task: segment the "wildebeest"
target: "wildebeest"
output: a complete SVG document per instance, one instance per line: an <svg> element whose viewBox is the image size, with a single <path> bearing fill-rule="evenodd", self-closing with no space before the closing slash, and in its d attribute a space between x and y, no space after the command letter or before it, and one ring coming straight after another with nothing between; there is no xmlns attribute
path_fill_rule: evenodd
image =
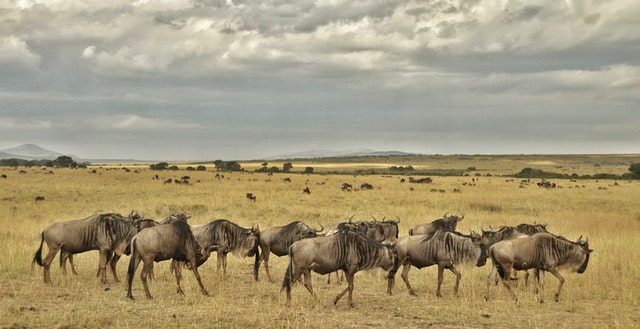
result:
<svg viewBox="0 0 640 329"><path fill-rule="evenodd" d="M270 253L272 253L279 257L284 255L288 255L289 247L295 242L302 239L316 237L318 233L324 230L323 226L319 229L312 228L300 221L295 221L283 226L278 226L272 227L260 232L259 244L262 252L261 261L264 261L264 267L270 281L272 281L269 270L269 259ZM258 280L258 274L257 271L254 275L256 280Z"/></svg>
<svg viewBox="0 0 640 329"><path fill-rule="evenodd" d="M388 282L387 293L391 295L398 264L398 259L395 250L392 246L384 245L355 232L349 231L342 231L334 235L299 240L291 245L289 252L290 261L282 285L282 290L286 290L288 306L291 301L291 284L304 275L304 285L311 294L315 297L312 286L311 275L311 270L320 274L327 274L339 270L343 270L347 277L348 287L338 294L333 301L335 305L348 291L349 306L353 307L352 295L354 287L354 276L356 272L379 267L388 272L387 276Z"/></svg>
<svg viewBox="0 0 640 329"><path fill-rule="evenodd" d="M137 231L133 222L127 218L117 214L110 213L93 215L84 219L54 223L42 231L40 246L35 255L32 262L44 267L44 283L50 283L50 266L58 251L73 254L94 250L99 250L99 266L98 273L103 284L108 283L106 276L106 265L110 262L114 280L118 281L116 270L117 258L112 254L119 256L128 252L129 243ZM45 240L49 249L48 253L43 262L42 255L42 248Z"/></svg>
<svg viewBox="0 0 640 329"><path fill-rule="evenodd" d="M362 189L360 190L369 190L373 189L373 185L372 185L368 183L363 183L360 188Z"/></svg>
<svg viewBox="0 0 640 329"><path fill-rule="evenodd" d="M401 275L411 295L416 295L408 280L408 275L411 265L419 269L433 265L438 265L438 280L436 296L441 298L441 285L443 281L443 273L446 268L456 275L456 282L454 290L454 294L457 296L461 275L456 266L457 264L472 263L479 267L483 266L486 262L487 256L486 249L479 234L472 232L468 235L464 235L458 232L452 232L444 230L439 230L428 235L412 235L401 237L395 245L398 256L398 263L403 265L403 270Z"/></svg>
<svg viewBox="0 0 640 329"><path fill-rule="evenodd" d="M593 250L589 249L588 238L585 242L580 237L575 243L564 238L548 233L538 233L529 237L502 241L496 243L488 249L488 255L494 264L487 280L487 288L485 299L488 300L490 283L495 281L497 273L502 278L502 282L517 302L517 297L510 287L511 270L520 270L535 269L539 272L537 281L542 291L539 298L540 302L544 302L544 270L551 273L560 281L554 297L555 301L558 302L561 289L565 279L560 275L559 270L565 269L572 272L584 273L587 267L590 254Z"/></svg>
<svg viewBox="0 0 640 329"><path fill-rule="evenodd" d="M458 222L464 220L464 213L460 217L456 215L447 216L449 213L445 213L442 218L434 220L430 223L420 224L415 226L409 230L409 235L426 235L439 230L455 231Z"/></svg>
<svg viewBox="0 0 640 329"><path fill-rule="evenodd" d="M135 228L136 233L141 231L142 229L154 226L160 224L152 219L145 219L144 215L140 214L136 211L132 211L128 218L133 224ZM59 260L61 269L63 274L66 274L66 263L68 259L73 274L77 275L78 274L75 268L73 260L73 253L65 250L66 249L60 249L60 256ZM118 281L116 270L116 265L119 260L121 256L116 254L111 253L108 255L111 271L115 278L116 282ZM165 220L165 221L174 216L173 214ZM126 254L130 253L127 250L125 253ZM98 271L98 275L100 275L100 271Z"/></svg>
<svg viewBox="0 0 640 329"><path fill-rule="evenodd" d="M309 194L311 193L309 187L305 187L303 190L303 194Z"/></svg>
<svg viewBox="0 0 640 329"><path fill-rule="evenodd" d="M372 215L373 221L367 222L367 229L365 235L379 242L383 242L394 243L398 239L398 235L399 231L398 226L400 219L394 220L386 220L384 217L382 221L377 221Z"/></svg>
<svg viewBox="0 0 640 329"><path fill-rule="evenodd" d="M482 233L483 241L487 248L500 241L527 237L540 232L548 232L546 228L546 224L530 224L522 223L515 227L509 226L503 226L493 229L486 230L482 229ZM529 273L526 270L525 279L525 286L528 286ZM515 271L513 273L515 279L517 279Z"/></svg>
<svg viewBox="0 0 640 329"><path fill-rule="evenodd" d="M353 187L352 184L346 183L342 183L341 186L341 190L344 191L352 191Z"/></svg>
<svg viewBox="0 0 640 329"><path fill-rule="evenodd" d="M256 201L257 197L255 194L251 193L246 193L246 198L250 200L251 201Z"/></svg>
<svg viewBox="0 0 640 329"><path fill-rule="evenodd" d="M222 266L224 275L226 274L227 258L227 254L231 252L242 257L251 257L255 255L254 270L254 277L257 272L259 267L259 254L258 247L260 236L260 231L258 226L252 227L250 229L244 228L236 224L224 219L219 219L206 224L192 226L192 230L195 237L202 247L206 249L213 245L217 245L217 271Z"/></svg>
<svg viewBox="0 0 640 329"><path fill-rule="evenodd" d="M45 197L43 196L36 196L35 199L36 202L40 201L44 201L45 199Z"/></svg>
<svg viewBox="0 0 640 329"><path fill-rule="evenodd" d="M153 278L153 263L165 260L172 259L171 269L175 273L177 284L177 293L184 294L180 285L181 275L180 262L185 262L193 272L203 294L208 294L202 283L197 268L208 259L210 252L218 246L211 246L205 250L198 243L194 237L189 225L185 220L176 219L168 223L155 226L142 231L134 236L131 243L132 252L127 274L127 297L133 300L132 289L133 276L141 260L144 264L141 273L141 278L147 298L152 298L147 283L147 278Z"/></svg>

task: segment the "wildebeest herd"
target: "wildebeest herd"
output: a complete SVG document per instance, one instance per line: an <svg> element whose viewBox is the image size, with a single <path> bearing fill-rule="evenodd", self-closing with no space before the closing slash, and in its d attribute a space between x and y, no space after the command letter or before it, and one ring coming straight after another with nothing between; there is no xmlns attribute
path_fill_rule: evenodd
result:
<svg viewBox="0 0 640 329"><path fill-rule="evenodd" d="M411 267L420 268L437 265L438 275L436 295L440 298L444 270L447 269L456 275L454 294L458 293L461 275L457 266L461 264L472 264L481 268L490 258L492 265L488 278L485 299L489 299L490 286L497 281L498 274L514 300L518 300L510 285L516 271L533 269L537 289L544 291L544 273L549 272L560 280L554 301L558 301L564 279L559 270L582 273L586 270L590 253L588 242L581 237L575 242L549 232L544 224L523 224L481 230L482 234L471 231L468 235L456 231L457 224L464 216L446 214L441 218L410 228L409 235L399 237L398 220L353 220L354 216L322 234L325 226L315 229L300 221L260 230L258 226L244 228L223 218L203 225L189 225L185 213L172 214L162 221L155 221L134 211L127 217L112 213L92 215L84 219L54 223L42 231L40 245L32 261L44 267L44 283L51 283L50 266L59 250L61 268L65 273L65 264L68 259L74 274L73 255L92 250L99 250L98 276L103 284L108 284L106 269L108 264L117 283L116 265L122 254L131 255L127 273L127 297L133 299L132 290L133 279L138 266L143 263L140 276L147 298L152 298L147 283L147 278L153 278L153 263L171 259L171 269L176 277L178 294L183 292L180 286L182 266L193 272L203 294L209 294L202 283L197 268L205 262L214 250L217 254L217 270L221 267L226 276L227 254L233 253L243 257L255 257L253 272L255 280L259 281L258 272L263 261L268 280L272 281L269 265L269 254L290 257L281 287L290 305L292 284L304 277L303 286L315 297L311 279L311 271L324 275L342 271L347 281L347 287L334 298L334 305L348 292L349 305L353 307L354 274L359 271L377 268L384 269L387 280L387 293L392 294L397 269L403 265L401 276L410 294L416 294L409 282L408 274ZM42 258L44 242L49 248L46 257ZM544 302L544 296L540 294L539 301Z"/></svg>

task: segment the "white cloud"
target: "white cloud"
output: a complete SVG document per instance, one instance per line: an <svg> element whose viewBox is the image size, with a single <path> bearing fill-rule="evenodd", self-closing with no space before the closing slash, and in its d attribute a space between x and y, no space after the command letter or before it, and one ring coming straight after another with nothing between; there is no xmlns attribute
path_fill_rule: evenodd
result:
<svg viewBox="0 0 640 329"><path fill-rule="evenodd" d="M26 42L18 37L12 35L10 36L0 38L0 67L4 65L18 65L26 67L36 68L39 64L41 59L40 55L31 51Z"/></svg>

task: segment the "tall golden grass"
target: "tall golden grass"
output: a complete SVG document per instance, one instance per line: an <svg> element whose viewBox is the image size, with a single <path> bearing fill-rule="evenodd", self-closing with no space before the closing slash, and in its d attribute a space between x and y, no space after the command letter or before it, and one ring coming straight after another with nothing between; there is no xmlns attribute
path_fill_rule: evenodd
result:
<svg viewBox="0 0 640 329"><path fill-rule="evenodd" d="M335 327L569 327L639 327L640 322L638 310L640 273L636 260L640 257L640 181L577 181L555 180L561 188L547 189L537 187L534 182L520 187L520 181L501 177L435 177L432 184L400 183L401 176L380 176L225 173L223 179L216 179L213 171L150 171L141 165L138 173L115 168L75 169L53 169L54 173L38 168L0 168L0 173L9 177L0 180L0 247L4 255L0 259L0 325L4 328L86 328L107 327L130 328L161 327L199 328L218 327L318 328ZM127 214L134 209L151 218L162 219L172 212L183 211L192 216L190 224L203 224L223 217L246 227L257 224L262 229L299 220L316 227L321 224L328 229L354 215L358 219L400 218L400 234L405 235L412 226L438 218L445 213L465 213L457 229L463 232L494 226L536 222L548 224L548 230L574 240L581 235L588 236L593 253L586 273L565 274L566 281L558 304L551 297L558 283L554 276L546 275L545 304L539 304L531 288L520 284L516 290L520 302L513 302L502 286L491 286L491 301L483 300L489 267L463 269L459 297L453 297L453 274L446 272L442 298L435 298L436 268L411 269L410 280L419 297L411 297L398 274L393 296L385 295L386 283L378 272L357 273L356 277L353 310L343 300L335 306L330 301L347 283L326 283L326 278L313 274L317 301L300 285L294 285L292 307L285 307L285 295L280 293L280 284L289 259L272 256L270 263L275 282L269 282L262 267L259 282L253 280L252 259L230 258L226 278L215 271L215 256L202 266L200 272L210 296L202 296L190 271L183 271L183 295L176 295L174 278L167 261L156 264L156 279L149 284L154 300L145 300L138 269L133 287L134 301L127 300L125 281L102 286L96 276L98 256L96 251L75 255L79 275L62 275L55 258L51 273L53 284L44 285L40 266L32 267L31 261L40 241L40 232L53 222L84 218L96 213L113 212ZM374 190L342 192L339 185L345 181L358 187L365 182L373 184ZM162 179L177 177L191 175L190 185L163 184ZM119 278L125 279L129 257L123 257L118 266ZM503 164L488 160L474 166L488 170ZM249 192L257 194L257 202L252 202L244 197ZM461 164L449 160L449 166L473 166L472 162ZM303 187L310 187L311 195L302 194ZM35 201L35 196L45 196L45 201ZM592 165L577 162L575 167ZM292 182L283 182L283 177L290 177Z"/></svg>

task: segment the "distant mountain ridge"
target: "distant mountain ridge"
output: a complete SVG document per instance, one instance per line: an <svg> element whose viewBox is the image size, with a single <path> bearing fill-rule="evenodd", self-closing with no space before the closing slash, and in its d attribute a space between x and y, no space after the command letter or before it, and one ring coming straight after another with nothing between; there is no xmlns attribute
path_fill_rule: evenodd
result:
<svg viewBox="0 0 640 329"><path fill-rule="evenodd" d="M28 160L40 160L44 159L53 160L61 156L64 156L65 154L43 148L37 145L33 144L24 144L19 146L11 148L0 150L0 159L8 159L12 158ZM78 158L73 155L66 155L76 159Z"/></svg>
<svg viewBox="0 0 640 329"><path fill-rule="evenodd" d="M379 151L368 149L354 149L350 150L314 150L290 153L277 155L267 158L267 160L286 159L310 159L315 158L338 157L348 157L371 156L393 156L412 155L416 155L415 153L411 153L399 151Z"/></svg>

